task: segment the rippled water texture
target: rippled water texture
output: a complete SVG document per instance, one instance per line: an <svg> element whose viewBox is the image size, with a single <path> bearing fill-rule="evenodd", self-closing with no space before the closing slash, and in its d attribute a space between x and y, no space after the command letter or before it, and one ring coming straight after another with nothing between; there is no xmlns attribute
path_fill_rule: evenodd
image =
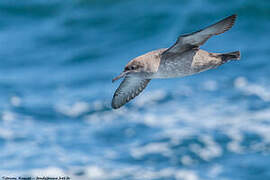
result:
<svg viewBox="0 0 270 180"><path fill-rule="evenodd" d="M110 180L125 180L129 179L146 180L176 179L181 180L270 180L270 58L270 48L269 44L270 32L270 1L236 0L217 1L213 0L167 0L135 0L128 1L120 0L26 0L0 0L0 7L0 154L0 176L55 176L66 175L73 179ZM153 80L142 94L129 104L118 110L111 110L110 105L111 98L119 83L112 84L111 79L120 73L127 62L133 58L154 49L168 47L173 44L179 34L192 32L234 13L238 14L237 22L231 30L222 35L210 39L202 48L214 52L227 52L240 50L242 54L241 61L228 63L218 68L194 76L176 79Z"/></svg>

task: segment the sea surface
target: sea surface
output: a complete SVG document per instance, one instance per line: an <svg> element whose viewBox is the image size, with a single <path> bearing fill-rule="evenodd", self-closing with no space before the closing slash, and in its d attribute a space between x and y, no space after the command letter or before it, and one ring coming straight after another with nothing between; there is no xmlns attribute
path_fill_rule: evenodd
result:
<svg viewBox="0 0 270 180"><path fill-rule="evenodd" d="M107 0L0 0L0 177L67 177L76 180L270 180L270 12L270 0L223 0ZM195 31L234 13L238 13L238 18L233 29L223 34L212 38L201 48L213 52L241 51L241 60L229 62L215 69L185 78L152 80L142 94L119 110L112 110L110 106L112 96L120 81L112 85L111 79L118 75L132 58L152 50L171 46L179 35Z"/></svg>

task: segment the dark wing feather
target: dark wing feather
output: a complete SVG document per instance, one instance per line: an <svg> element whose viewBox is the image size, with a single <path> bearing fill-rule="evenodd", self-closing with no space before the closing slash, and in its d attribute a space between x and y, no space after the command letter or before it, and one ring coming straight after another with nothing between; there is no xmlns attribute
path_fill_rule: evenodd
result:
<svg viewBox="0 0 270 180"><path fill-rule="evenodd" d="M148 83L149 83L150 79L145 79L137 77L127 76L121 83L120 85L115 92L112 101L112 108L117 109L119 108L134 98L138 95L144 90Z"/></svg>
<svg viewBox="0 0 270 180"><path fill-rule="evenodd" d="M170 52L175 53L179 53L183 52L192 48L198 47L205 43L211 36L220 34L230 29L233 25L237 16L238 15L232 15L212 25L198 31L188 34L179 36L176 43L174 45L164 52L165 53Z"/></svg>

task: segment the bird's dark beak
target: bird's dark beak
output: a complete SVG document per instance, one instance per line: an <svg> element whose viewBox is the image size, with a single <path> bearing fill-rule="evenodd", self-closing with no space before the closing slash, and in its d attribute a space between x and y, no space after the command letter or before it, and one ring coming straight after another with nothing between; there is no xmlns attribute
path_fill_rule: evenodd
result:
<svg viewBox="0 0 270 180"><path fill-rule="evenodd" d="M125 70L124 72L122 72L119 76L115 77L112 81L113 83L117 80L125 76L127 73Z"/></svg>

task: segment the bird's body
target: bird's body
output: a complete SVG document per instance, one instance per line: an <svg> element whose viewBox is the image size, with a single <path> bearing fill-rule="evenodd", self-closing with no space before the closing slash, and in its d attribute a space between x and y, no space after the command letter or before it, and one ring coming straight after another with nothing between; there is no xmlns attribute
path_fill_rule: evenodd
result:
<svg viewBox="0 0 270 180"><path fill-rule="evenodd" d="M200 72L216 67L222 64L221 58L218 54L210 53L206 51L199 49L195 49L178 54L179 53L172 53L165 55L167 56L162 56L162 53L167 49L161 49L150 52L144 55L144 59L139 60L147 64L151 61L151 66L144 71L149 72L149 76L145 78L153 79L154 78L170 78L181 77L194 74Z"/></svg>
<svg viewBox="0 0 270 180"><path fill-rule="evenodd" d="M116 77L113 81L125 76L125 78L115 92L112 102L112 107L116 109L120 107L138 95L147 85L151 79L160 78L171 78L187 76L217 67L232 59L240 59L240 51L228 53L212 53L199 49L199 46L203 44L209 38L214 35L220 34L231 28L237 15L233 15L213 25L199 31L186 35L180 36L175 44L171 47L152 51L135 58L128 63L124 71L120 76Z"/></svg>

